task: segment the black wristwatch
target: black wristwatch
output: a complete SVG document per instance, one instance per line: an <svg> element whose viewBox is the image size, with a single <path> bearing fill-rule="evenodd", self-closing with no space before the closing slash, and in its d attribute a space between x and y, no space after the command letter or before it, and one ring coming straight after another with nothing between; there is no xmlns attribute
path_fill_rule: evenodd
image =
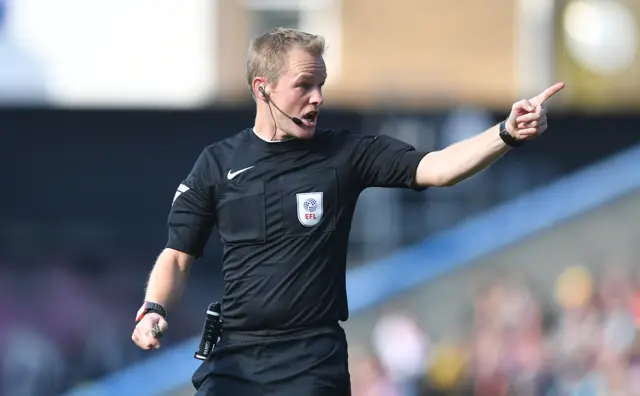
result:
<svg viewBox="0 0 640 396"><path fill-rule="evenodd" d="M152 302L146 301L142 306L138 312L136 319L136 324L140 322L146 314L151 313L156 313L160 315L166 319L167 316L166 311L162 305Z"/></svg>
<svg viewBox="0 0 640 396"><path fill-rule="evenodd" d="M501 139L502 139L504 143L511 147L518 147L525 143L525 141L523 140L518 139L512 136L506 129L506 121L503 121L499 126L499 135Z"/></svg>

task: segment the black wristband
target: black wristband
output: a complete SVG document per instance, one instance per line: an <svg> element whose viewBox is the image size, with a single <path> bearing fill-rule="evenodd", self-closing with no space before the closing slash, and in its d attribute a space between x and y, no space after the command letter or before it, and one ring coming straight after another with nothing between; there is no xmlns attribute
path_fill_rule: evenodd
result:
<svg viewBox="0 0 640 396"><path fill-rule="evenodd" d="M521 146L526 141L518 139L512 136L506 129L506 121L502 121L504 122L500 123L499 130L499 135L501 139L502 139L504 143L513 148Z"/></svg>
<svg viewBox="0 0 640 396"><path fill-rule="evenodd" d="M166 319L167 316L166 311L162 305L155 303L146 301L143 305L139 311L136 320L136 325L147 313L156 313L160 315Z"/></svg>

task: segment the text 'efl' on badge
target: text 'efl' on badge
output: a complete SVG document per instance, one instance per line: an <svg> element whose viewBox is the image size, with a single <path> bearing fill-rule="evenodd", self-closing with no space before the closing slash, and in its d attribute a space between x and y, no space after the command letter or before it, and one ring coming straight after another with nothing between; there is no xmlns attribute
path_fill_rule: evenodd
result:
<svg viewBox="0 0 640 396"><path fill-rule="evenodd" d="M300 193L296 194L297 204L297 213L298 219L303 226L308 227L316 226L321 220L323 216L323 192L312 192L310 193Z"/></svg>

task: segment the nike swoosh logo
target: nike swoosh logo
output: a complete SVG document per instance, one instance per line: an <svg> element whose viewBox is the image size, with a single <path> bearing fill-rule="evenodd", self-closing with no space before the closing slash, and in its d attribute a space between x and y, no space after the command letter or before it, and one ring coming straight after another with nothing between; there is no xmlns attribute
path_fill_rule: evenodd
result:
<svg viewBox="0 0 640 396"><path fill-rule="evenodd" d="M231 180L241 173L246 171L254 167L255 166L251 166L234 172L229 171L227 176L228 180Z"/></svg>

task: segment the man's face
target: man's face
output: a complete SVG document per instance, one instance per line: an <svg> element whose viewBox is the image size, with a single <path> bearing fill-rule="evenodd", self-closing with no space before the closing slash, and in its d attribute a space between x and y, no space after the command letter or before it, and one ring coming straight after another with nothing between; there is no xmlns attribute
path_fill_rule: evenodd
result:
<svg viewBox="0 0 640 396"><path fill-rule="evenodd" d="M289 51L287 59L277 85L274 87L270 96L273 101L283 112L292 117L297 117L301 119L304 125L298 126L275 109L273 109L273 113L277 120L277 125L287 135L303 139L312 138L315 132L320 107L323 103L322 88L327 77L325 64L322 56L314 56L299 48L294 48Z"/></svg>

